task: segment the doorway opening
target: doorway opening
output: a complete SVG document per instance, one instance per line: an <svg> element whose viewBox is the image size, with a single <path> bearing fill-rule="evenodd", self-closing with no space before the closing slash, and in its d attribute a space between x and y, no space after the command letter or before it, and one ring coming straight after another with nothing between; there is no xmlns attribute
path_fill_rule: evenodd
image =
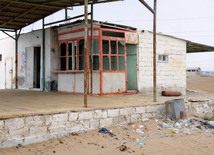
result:
<svg viewBox="0 0 214 155"><path fill-rule="evenodd" d="M40 88L40 70L41 56L41 47L34 47L34 67L33 82L33 88Z"/></svg>
<svg viewBox="0 0 214 155"><path fill-rule="evenodd" d="M12 57L8 57L6 58L5 59L5 89L12 89L13 85L12 86L13 72L13 58Z"/></svg>
<svg viewBox="0 0 214 155"><path fill-rule="evenodd" d="M137 91L137 54L136 56L137 50L137 45L131 44L126 44L127 56L127 75L128 89L129 93L131 91Z"/></svg>

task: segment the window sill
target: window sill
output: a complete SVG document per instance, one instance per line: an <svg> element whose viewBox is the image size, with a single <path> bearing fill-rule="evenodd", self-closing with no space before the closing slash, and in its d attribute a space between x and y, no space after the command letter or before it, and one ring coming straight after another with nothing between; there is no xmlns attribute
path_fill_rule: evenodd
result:
<svg viewBox="0 0 214 155"><path fill-rule="evenodd" d="M60 71L52 72L58 74L63 74L76 73L84 73L84 70L78 70L76 71ZM98 70L93 70L94 73L95 71L95 73L100 71ZM90 70L89 71L90 73Z"/></svg>
<svg viewBox="0 0 214 155"><path fill-rule="evenodd" d="M77 71L58 71L52 73L62 74L75 73L84 73L84 70L81 70Z"/></svg>

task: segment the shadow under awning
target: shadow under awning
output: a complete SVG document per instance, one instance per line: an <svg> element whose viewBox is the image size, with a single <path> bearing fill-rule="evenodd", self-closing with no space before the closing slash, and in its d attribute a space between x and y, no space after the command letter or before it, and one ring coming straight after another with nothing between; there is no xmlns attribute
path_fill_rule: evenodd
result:
<svg viewBox="0 0 214 155"><path fill-rule="evenodd" d="M210 46L202 44L196 43L189 41L187 41L187 53L191 53L204 52L209 52L214 51L214 47L212 46Z"/></svg>

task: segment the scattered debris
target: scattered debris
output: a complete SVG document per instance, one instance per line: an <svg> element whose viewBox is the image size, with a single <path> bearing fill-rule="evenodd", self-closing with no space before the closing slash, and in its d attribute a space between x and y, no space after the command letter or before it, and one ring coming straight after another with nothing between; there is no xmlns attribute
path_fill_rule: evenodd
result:
<svg viewBox="0 0 214 155"><path fill-rule="evenodd" d="M203 132L208 133L212 132L211 131L207 129L203 129Z"/></svg>
<svg viewBox="0 0 214 155"><path fill-rule="evenodd" d="M115 136L112 131L111 129L109 132L109 130L105 128L102 128L97 132L101 133L108 134L112 137L114 137Z"/></svg>
<svg viewBox="0 0 214 155"><path fill-rule="evenodd" d="M23 147L21 146L23 145L19 144L15 147L18 148Z"/></svg>
<svg viewBox="0 0 214 155"><path fill-rule="evenodd" d="M121 146L117 148L121 149L119 150L123 152L127 150L128 149L127 146L123 145L121 145Z"/></svg>
<svg viewBox="0 0 214 155"><path fill-rule="evenodd" d="M88 143L88 145L92 145L99 146L101 145L94 143Z"/></svg>
<svg viewBox="0 0 214 155"><path fill-rule="evenodd" d="M75 136L79 136L79 134L77 133L72 133L69 135Z"/></svg>
<svg viewBox="0 0 214 155"><path fill-rule="evenodd" d="M59 139L59 143L61 144L65 144L64 143L63 141Z"/></svg>
<svg viewBox="0 0 214 155"><path fill-rule="evenodd" d="M137 143L137 145L146 145L146 143L144 142L140 142L142 143Z"/></svg>
<svg viewBox="0 0 214 155"><path fill-rule="evenodd" d="M101 133L103 133L106 134L111 132L109 130L105 128L102 128L97 132Z"/></svg>

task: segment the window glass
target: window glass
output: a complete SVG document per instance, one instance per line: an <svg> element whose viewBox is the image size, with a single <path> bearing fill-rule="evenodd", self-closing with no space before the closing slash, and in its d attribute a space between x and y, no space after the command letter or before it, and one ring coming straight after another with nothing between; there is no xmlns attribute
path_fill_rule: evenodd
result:
<svg viewBox="0 0 214 155"><path fill-rule="evenodd" d="M79 40L78 45L79 43L79 55L85 54L84 53L84 40Z"/></svg>
<svg viewBox="0 0 214 155"><path fill-rule="evenodd" d="M109 56L103 56L103 70L107 71L110 70L109 61Z"/></svg>
<svg viewBox="0 0 214 155"><path fill-rule="evenodd" d="M93 70L99 70L99 56L98 55L94 55L93 58ZM91 61L89 61L90 69L91 67Z"/></svg>
<svg viewBox="0 0 214 155"><path fill-rule="evenodd" d="M79 56L79 70L84 70L84 56Z"/></svg>
<svg viewBox="0 0 214 155"><path fill-rule="evenodd" d="M120 54L124 54L125 49L124 48L124 41L118 41L118 53Z"/></svg>
<svg viewBox="0 0 214 155"><path fill-rule="evenodd" d="M60 56L66 56L66 43L61 43L60 46Z"/></svg>
<svg viewBox="0 0 214 155"><path fill-rule="evenodd" d="M103 52L103 54L109 54L109 40L102 40Z"/></svg>
<svg viewBox="0 0 214 155"><path fill-rule="evenodd" d="M66 69L66 58L60 58L60 70L65 71Z"/></svg>
<svg viewBox="0 0 214 155"><path fill-rule="evenodd" d="M117 54L117 45L116 41L112 40L111 41L111 54Z"/></svg>
<svg viewBox="0 0 214 155"><path fill-rule="evenodd" d="M158 62L166 62L167 64L168 60L168 55L159 55L158 58Z"/></svg>
<svg viewBox="0 0 214 155"><path fill-rule="evenodd" d="M99 40L97 39L93 39L93 54L99 54ZM91 47L90 50L90 55L92 52L91 51ZM91 44L91 38L90 40L90 46Z"/></svg>
<svg viewBox="0 0 214 155"><path fill-rule="evenodd" d="M69 68L67 69L72 70L72 57L69 57Z"/></svg>
<svg viewBox="0 0 214 155"><path fill-rule="evenodd" d="M93 70L99 70L99 56L93 56Z"/></svg>
<svg viewBox="0 0 214 155"><path fill-rule="evenodd" d="M72 50L73 50L72 46L72 42L69 42L68 45L68 55L71 56L72 56Z"/></svg>
<svg viewBox="0 0 214 155"><path fill-rule="evenodd" d="M119 69L120 71L124 71L125 69L125 57L123 56L119 56Z"/></svg>
<svg viewBox="0 0 214 155"><path fill-rule="evenodd" d="M117 69L117 56L111 56L111 70L116 71Z"/></svg>
<svg viewBox="0 0 214 155"><path fill-rule="evenodd" d="M106 36L117 37L124 38L125 37L124 33L118 32L104 31L102 31L102 36Z"/></svg>

